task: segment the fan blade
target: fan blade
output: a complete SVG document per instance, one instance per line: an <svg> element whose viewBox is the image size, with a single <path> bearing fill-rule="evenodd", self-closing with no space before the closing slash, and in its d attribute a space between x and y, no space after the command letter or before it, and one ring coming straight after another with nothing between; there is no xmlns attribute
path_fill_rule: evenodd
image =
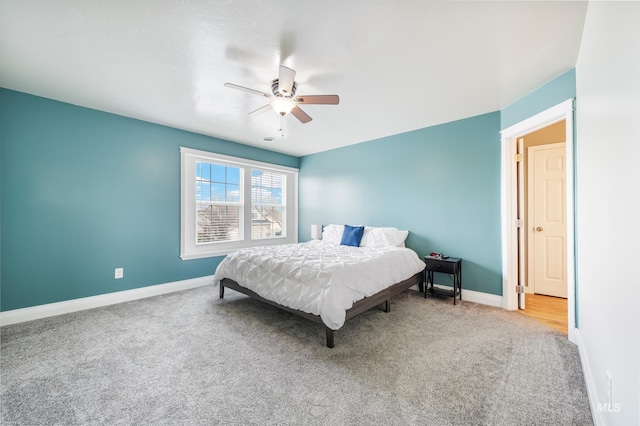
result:
<svg viewBox="0 0 640 426"><path fill-rule="evenodd" d="M266 93L256 90L241 86L231 83L225 83L224 86L230 88L239 90L269 98L272 96L270 94Z"/></svg>
<svg viewBox="0 0 640 426"><path fill-rule="evenodd" d="M295 102L303 104L327 104L336 105L339 103L339 99L338 95L309 95L307 96L295 96Z"/></svg>
<svg viewBox="0 0 640 426"><path fill-rule="evenodd" d="M278 88L279 92L286 96L290 96L293 87L296 71L282 65L281 64L279 73Z"/></svg>
<svg viewBox="0 0 640 426"><path fill-rule="evenodd" d="M291 114L293 115L301 122L304 124L312 120L312 118L301 109L297 106L296 106L292 109Z"/></svg>
<svg viewBox="0 0 640 426"><path fill-rule="evenodd" d="M249 112L249 115L262 113L267 110L271 108L271 104L267 104L253 111Z"/></svg>

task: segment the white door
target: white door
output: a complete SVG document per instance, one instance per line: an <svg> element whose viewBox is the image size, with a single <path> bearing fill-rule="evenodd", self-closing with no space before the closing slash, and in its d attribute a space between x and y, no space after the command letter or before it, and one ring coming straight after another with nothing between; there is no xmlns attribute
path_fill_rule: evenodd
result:
<svg viewBox="0 0 640 426"><path fill-rule="evenodd" d="M565 143L559 143L529 147L528 151L529 181L529 239L529 285L533 284L535 293L567 298L566 243L567 234L566 227L566 181L565 158L566 154Z"/></svg>

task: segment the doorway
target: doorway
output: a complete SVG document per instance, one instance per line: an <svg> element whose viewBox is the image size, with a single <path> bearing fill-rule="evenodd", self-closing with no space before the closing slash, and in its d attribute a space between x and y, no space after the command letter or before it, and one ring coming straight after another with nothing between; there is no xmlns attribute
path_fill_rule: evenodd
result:
<svg viewBox="0 0 640 426"><path fill-rule="evenodd" d="M524 270L519 271L520 283L525 286L526 303L519 303L520 312L567 334L566 227L566 142L566 121L562 120L558 122L518 138L518 151L521 155L518 176L518 216L522 221L518 242L521 255L518 267Z"/></svg>
<svg viewBox="0 0 640 426"><path fill-rule="evenodd" d="M523 188L518 179L518 172L523 173L518 164L522 157L518 151L518 147L523 145L521 139L534 134L552 130L561 132L564 126L564 136L553 142L567 141L564 153L564 169L566 176L563 195L566 202L563 215L566 225L566 239L559 243L565 253L565 261L562 263L566 269L566 300L566 321L569 340L575 343L575 276L574 253L574 195L573 119L573 98L564 102L512 126L502 131L502 242L503 264L503 308L511 310L517 310L520 302L526 308L526 296L535 294L534 286L528 288L529 275L526 248L522 250L525 240L525 226L532 226L523 218L524 206L519 197L519 192L523 194Z"/></svg>
<svg viewBox="0 0 640 426"><path fill-rule="evenodd" d="M524 285L527 294L538 294L567 298L566 267L566 172L565 168L566 160L566 122L563 120L519 138L523 147L522 167L523 171L521 177L523 181L519 188L519 206L524 206L519 214L523 221L523 241L520 241L520 250L525 250L524 263Z"/></svg>

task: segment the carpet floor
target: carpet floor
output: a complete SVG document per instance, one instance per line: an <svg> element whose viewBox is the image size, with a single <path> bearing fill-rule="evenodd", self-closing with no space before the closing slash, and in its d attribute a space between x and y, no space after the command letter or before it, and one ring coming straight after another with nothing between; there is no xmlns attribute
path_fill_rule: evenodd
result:
<svg viewBox="0 0 640 426"><path fill-rule="evenodd" d="M577 348L561 333L520 314L465 301L455 306L446 298L426 298L411 289L392 300L390 313L375 308L350 320L336 334L335 349L325 347L324 327L261 303L228 289L223 300L217 297L217 288L206 287L2 327L1 332L1 424L6 425L345 425L593 425Z"/></svg>

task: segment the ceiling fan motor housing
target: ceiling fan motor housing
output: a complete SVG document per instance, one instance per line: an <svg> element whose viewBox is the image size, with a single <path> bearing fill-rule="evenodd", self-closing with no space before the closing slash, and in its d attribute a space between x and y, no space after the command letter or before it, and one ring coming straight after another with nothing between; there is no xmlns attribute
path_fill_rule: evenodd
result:
<svg viewBox="0 0 640 426"><path fill-rule="evenodd" d="M279 79L275 78L272 82L272 92L274 96L278 96L293 97L295 94L297 88L297 84L294 82L292 86L291 91L290 93L284 93L280 92L279 87Z"/></svg>

